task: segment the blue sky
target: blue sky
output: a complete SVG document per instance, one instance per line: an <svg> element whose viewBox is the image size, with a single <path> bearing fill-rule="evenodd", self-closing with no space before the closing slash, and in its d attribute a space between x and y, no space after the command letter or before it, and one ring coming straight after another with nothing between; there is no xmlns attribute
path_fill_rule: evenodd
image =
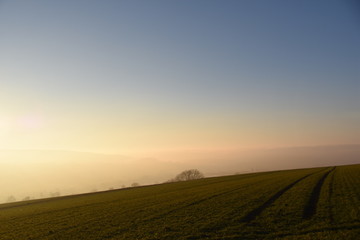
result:
<svg viewBox="0 0 360 240"><path fill-rule="evenodd" d="M359 143L360 97L360 7L353 1L229 1L35 1L0 1L0 103L5 119L13 119L23 115L41 115L47 127L31 133L36 135L37 141L31 141L7 123L3 134L2 148L62 148L80 150L116 151L120 149L184 148L241 147ZM113 134L113 138L107 140L109 147L96 141L101 131ZM93 134L95 140L82 144L78 144L93 129L97 129ZM77 133L72 131L74 125L80 125ZM134 134L143 141L130 140ZM59 142L48 136L57 136L63 140ZM73 142L65 139L72 139L75 133L78 140ZM13 139L10 144L4 139Z"/></svg>

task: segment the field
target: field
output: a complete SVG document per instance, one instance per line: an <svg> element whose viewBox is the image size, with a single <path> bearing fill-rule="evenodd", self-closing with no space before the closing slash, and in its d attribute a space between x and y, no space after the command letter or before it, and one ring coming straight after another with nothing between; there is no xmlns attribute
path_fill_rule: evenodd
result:
<svg viewBox="0 0 360 240"><path fill-rule="evenodd" d="M0 205L0 240L23 240L64 239L68 240L125 239L262 239L360 239L360 165L343 166L256 173L221 177L124 189L88 194L22 202Z"/></svg>

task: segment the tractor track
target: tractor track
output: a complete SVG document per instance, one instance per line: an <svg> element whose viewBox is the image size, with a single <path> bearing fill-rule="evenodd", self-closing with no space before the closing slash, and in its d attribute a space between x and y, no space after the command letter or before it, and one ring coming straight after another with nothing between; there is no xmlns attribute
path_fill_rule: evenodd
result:
<svg viewBox="0 0 360 240"><path fill-rule="evenodd" d="M306 205L303 212L303 219L308 219L312 218L315 214L316 212L317 206L320 196L321 190L325 180L330 173L335 170L335 167L333 167L333 168L325 173L319 180L313 189L313 190L310 196L309 200Z"/></svg>
<svg viewBox="0 0 360 240"><path fill-rule="evenodd" d="M240 221L242 222L246 222L248 223L255 219L258 216L267 208L285 193L298 183L303 180L307 178L312 175L313 175L325 170L323 170L308 174L298 179L277 192L273 195L264 203L260 206L254 209L244 216Z"/></svg>

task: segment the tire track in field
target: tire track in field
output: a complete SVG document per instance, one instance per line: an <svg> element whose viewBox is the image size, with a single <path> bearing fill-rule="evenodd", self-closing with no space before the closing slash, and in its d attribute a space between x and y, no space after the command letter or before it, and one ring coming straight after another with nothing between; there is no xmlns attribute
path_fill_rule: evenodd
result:
<svg viewBox="0 0 360 240"><path fill-rule="evenodd" d="M264 203L260 206L256 208L243 217L240 221L243 222L250 222L253 220L258 216L267 208L285 193L298 183L306 178L319 172L324 171L322 170L312 173L308 174L298 179L277 192L273 195Z"/></svg>
<svg viewBox="0 0 360 240"><path fill-rule="evenodd" d="M333 168L325 173L319 180L315 186L310 196L309 200L304 209L303 214L303 219L310 219L316 212L317 206L320 196L321 190L325 180L330 173L335 170L336 167L333 167Z"/></svg>
<svg viewBox="0 0 360 240"><path fill-rule="evenodd" d="M329 208L330 206L329 210L329 214L330 224L333 225L334 223L334 208L332 204L333 194L334 182L335 172L335 168L334 171L331 175L331 177L329 185L329 194L328 198Z"/></svg>
<svg viewBox="0 0 360 240"><path fill-rule="evenodd" d="M168 211L164 213L152 218L152 220L154 220L159 219L172 213L180 210L188 208L192 206L197 205L201 203L218 197L221 196L233 193L234 192L241 190L247 186L245 185L241 185L240 187L236 187L236 188L220 192L221 193L214 194L210 196L203 198L197 200L185 205ZM253 184L257 184L262 182L265 181L261 179L260 181L257 181ZM256 177L258 176L250 176L246 178L245 179ZM271 172L263 174L266 175L270 174L273 172Z"/></svg>

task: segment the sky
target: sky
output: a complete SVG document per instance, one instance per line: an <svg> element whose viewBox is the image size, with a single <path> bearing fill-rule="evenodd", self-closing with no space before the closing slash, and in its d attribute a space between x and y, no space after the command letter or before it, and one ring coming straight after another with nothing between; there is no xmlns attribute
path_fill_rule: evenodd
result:
<svg viewBox="0 0 360 240"><path fill-rule="evenodd" d="M265 0L219 1L206 0L190 1L141 0L107 1L38 1L0 0L0 149L69 150L135 156L155 156L162 153L185 151L219 151L297 146L360 144L360 5L355 1L337 0L269 1Z"/></svg>

